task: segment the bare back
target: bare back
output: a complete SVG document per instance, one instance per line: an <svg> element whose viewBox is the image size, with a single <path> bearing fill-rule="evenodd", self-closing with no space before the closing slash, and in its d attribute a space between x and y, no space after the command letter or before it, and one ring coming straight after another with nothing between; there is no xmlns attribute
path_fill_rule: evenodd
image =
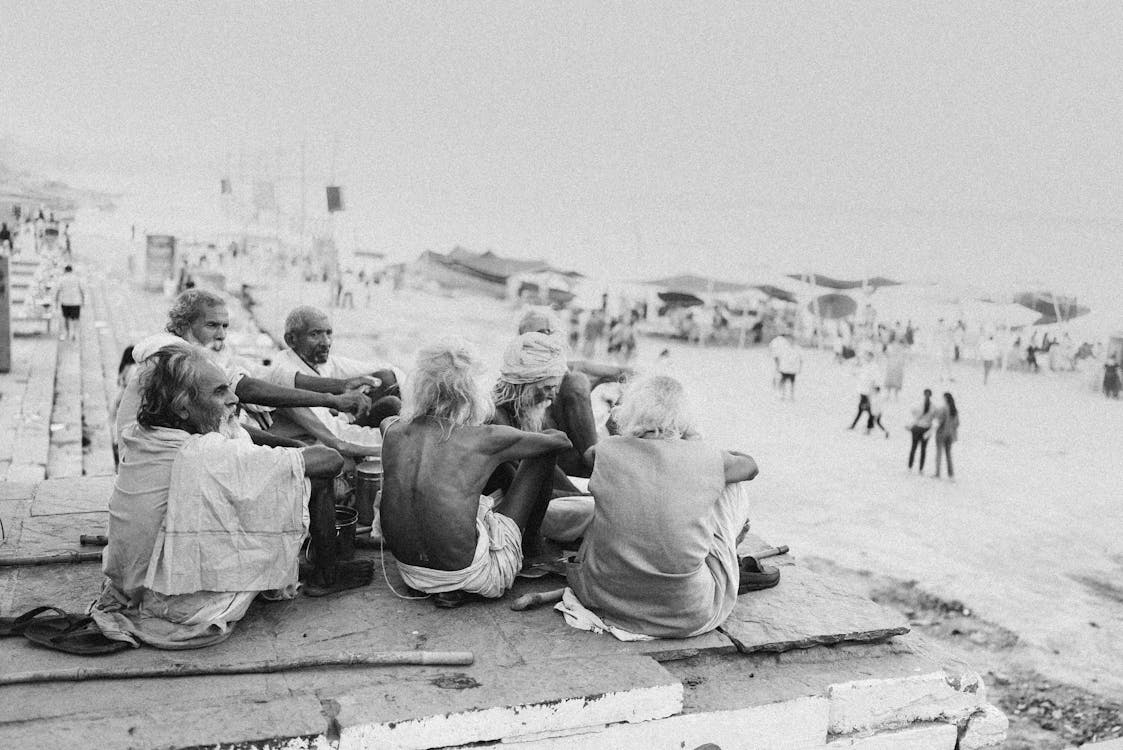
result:
<svg viewBox="0 0 1123 750"><path fill-rule="evenodd" d="M538 457L568 447L569 442L562 432L528 433L507 426L491 425L453 428L450 433L445 424L430 418L419 418L408 424L397 422L386 429L382 453L384 480L381 508L382 530L388 545L399 562L440 570L459 570L471 565L477 541L476 520L481 493L492 472L504 461Z"/></svg>

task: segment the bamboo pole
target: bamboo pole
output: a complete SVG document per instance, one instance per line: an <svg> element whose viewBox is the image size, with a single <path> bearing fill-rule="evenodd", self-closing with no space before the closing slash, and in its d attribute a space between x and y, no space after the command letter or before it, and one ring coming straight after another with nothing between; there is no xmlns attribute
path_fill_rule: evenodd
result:
<svg viewBox="0 0 1123 750"><path fill-rule="evenodd" d="M88 562L100 562L102 558L102 552L76 551L70 551L49 555L0 557L0 567L8 566L13 567L46 565L59 563L66 564L72 564Z"/></svg>
<svg viewBox="0 0 1123 750"><path fill-rule="evenodd" d="M211 664L196 662L181 662L152 666L81 667L0 674L0 685L99 680L108 680L251 674L263 674L328 666L470 665L475 659L471 652L411 651L362 653L340 652L335 654L297 657L286 657L273 660L228 664Z"/></svg>

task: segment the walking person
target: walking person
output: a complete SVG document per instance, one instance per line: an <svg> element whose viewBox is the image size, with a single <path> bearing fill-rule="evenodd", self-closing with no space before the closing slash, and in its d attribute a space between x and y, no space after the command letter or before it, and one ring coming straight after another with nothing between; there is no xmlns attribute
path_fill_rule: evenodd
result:
<svg viewBox="0 0 1123 750"><path fill-rule="evenodd" d="M993 335L989 335L979 344L979 356L982 361L983 367L983 379L984 385L987 385L991 371L994 367L999 357L998 347Z"/></svg>
<svg viewBox="0 0 1123 750"><path fill-rule="evenodd" d="M874 425L874 420L870 408L870 396L875 386L879 385L880 374L874 361L874 353L868 349L863 356L864 362L858 372L858 387L859 401L857 413L848 429L853 430L864 412L867 416L866 434L870 433Z"/></svg>
<svg viewBox="0 0 1123 750"><path fill-rule="evenodd" d="M60 340L66 340L75 341L77 338L81 307L84 302L84 292L80 279L73 271L73 267L68 264L59 280L56 292L56 302L61 310L65 328L64 333L60 336Z"/></svg>
<svg viewBox="0 0 1123 750"><path fill-rule="evenodd" d="M957 439L959 423L958 411L953 395L945 391L943 395L943 405L937 408L934 417L936 424L935 436L936 460L935 478L940 478L941 472L941 457L946 457L948 479L954 481L954 474L951 453L951 446Z"/></svg>
<svg viewBox="0 0 1123 750"><path fill-rule="evenodd" d="M787 396L789 400L794 401L794 392L796 376L802 369L802 357L798 345L787 336L777 337L777 341L782 339L787 341L787 345L779 348L776 358L776 365L779 375L779 390L780 398L783 399L785 394L785 384L787 388Z"/></svg>
<svg viewBox="0 0 1123 750"><path fill-rule="evenodd" d="M908 460L908 468L910 473L919 447L919 473L923 473L930 430L933 424L934 410L931 399L932 391L926 388L923 392L923 402L914 409L912 413L913 418L910 426L911 442Z"/></svg>
<svg viewBox="0 0 1123 750"><path fill-rule="evenodd" d="M886 439L889 437L889 433L882 423L881 419L883 412L884 402L884 398L880 387L875 384L869 398L869 406L870 418L875 426L883 431Z"/></svg>

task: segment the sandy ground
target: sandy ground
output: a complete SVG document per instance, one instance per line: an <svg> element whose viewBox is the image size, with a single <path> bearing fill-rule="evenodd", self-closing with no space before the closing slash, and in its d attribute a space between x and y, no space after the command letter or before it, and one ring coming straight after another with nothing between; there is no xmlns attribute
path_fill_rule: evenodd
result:
<svg viewBox="0 0 1123 750"><path fill-rule="evenodd" d="M978 616L1018 635L1025 667L1117 700L1123 696L1123 510L1118 499L1123 445L1123 402L1109 402L1088 390L1086 375L998 373L984 388L979 365L965 363L953 368L954 383L940 384L929 361L916 360L907 368L902 403L888 405L884 419L890 438L846 430L856 408L856 381L850 367L837 365L826 353L807 352L795 403L779 400L771 388L771 362L765 349L700 348L650 339L641 342L640 367L665 346L671 350L670 371L688 382L706 436L721 446L749 451L761 465L756 491L755 530L769 540L790 545L795 554L828 559L847 569L869 571L910 582L941 599L960 601ZM370 307L334 311L337 353L390 361L407 369L418 346L443 334L459 334L476 342L491 363L495 363L519 313L496 300L405 290L378 293ZM956 483L907 473L906 414L925 386L954 392L961 411L960 441L954 446ZM290 279L261 278L259 269L249 266L239 270L255 286L261 321L278 333L285 312L298 302L326 305L327 288ZM99 272L124 270L125 245L103 250Z"/></svg>

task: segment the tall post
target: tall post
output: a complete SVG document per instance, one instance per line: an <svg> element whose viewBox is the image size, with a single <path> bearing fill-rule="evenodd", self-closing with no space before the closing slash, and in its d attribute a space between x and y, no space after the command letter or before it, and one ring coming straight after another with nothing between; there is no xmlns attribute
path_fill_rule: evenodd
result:
<svg viewBox="0 0 1123 750"><path fill-rule="evenodd" d="M10 322L11 314L11 303L9 265L9 258L7 252L0 247L0 373L9 373L11 369L11 355L12 343Z"/></svg>

